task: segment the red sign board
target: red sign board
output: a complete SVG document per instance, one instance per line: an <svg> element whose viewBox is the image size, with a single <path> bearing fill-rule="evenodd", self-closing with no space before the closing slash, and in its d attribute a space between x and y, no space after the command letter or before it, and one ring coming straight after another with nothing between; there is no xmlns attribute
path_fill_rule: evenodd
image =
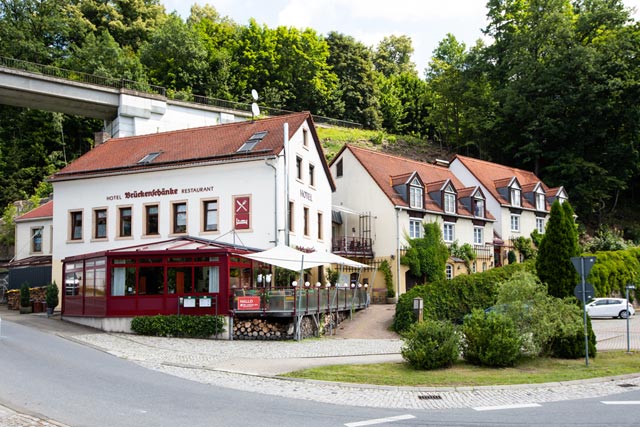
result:
<svg viewBox="0 0 640 427"><path fill-rule="evenodd" d="M239 310L260 310L260 296L236 296L237 308Z"/></svg>
<svg viewBox="0 0 640 427"><path fill-rule="evenodd" d="M250 229L251 226L250 221L250 196L243 196L241 197L236 197L234 203L235 222L234 220L235 229Z"/></svg>

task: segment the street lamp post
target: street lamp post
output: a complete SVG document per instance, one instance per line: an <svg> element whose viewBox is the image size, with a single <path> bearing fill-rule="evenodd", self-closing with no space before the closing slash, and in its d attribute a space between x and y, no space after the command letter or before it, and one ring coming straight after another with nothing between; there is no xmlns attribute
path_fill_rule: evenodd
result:
<svg viewBox="0 0 640 427"><path fill-rule="evenodd" d="M631 289L635 289L635 285L631 284L629 284L625 287L626 291L626 309L627 317L626 315L627 337L627 353L630 353L630 328L629 321L630 317L629 306L629 290Z"/></svg>

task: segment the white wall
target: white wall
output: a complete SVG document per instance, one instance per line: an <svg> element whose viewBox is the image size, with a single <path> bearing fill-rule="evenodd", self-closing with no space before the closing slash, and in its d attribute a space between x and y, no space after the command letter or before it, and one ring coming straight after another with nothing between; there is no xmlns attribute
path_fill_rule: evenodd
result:
<svg viewBox="0 0 640 427"><path fill-rule="evenodd" d="M52 225L53 221L50 217L43 219L38 219L18 221L16 223L15 234L15 260L19 260L33 256L51 255L52 245ZM32 252L32 230L39 227L43 227L42 240L42 252Z"/></svg>

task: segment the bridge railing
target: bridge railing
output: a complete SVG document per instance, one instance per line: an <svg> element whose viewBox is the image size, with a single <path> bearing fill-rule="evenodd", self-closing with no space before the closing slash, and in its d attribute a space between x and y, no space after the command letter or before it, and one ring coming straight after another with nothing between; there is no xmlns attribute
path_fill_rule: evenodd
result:
<svg viewBox="0 0 640 427"><path fill-rule="evenodd" d="M252 111L251 104L220 99L192 94L180 91L167 90L165 87L153 85L147 83L125 79L119 79L80 72L48 65L39 64L17 59L0 56L0 67L8 68L77 82L118 89L125 89L162 96L171 99L241 111ZM362 128L360 124L348 121L329 118L323 116L313 115L314 122L353 128ZM282 115L294 113L292 111L264 106L260 108L263 115Z"/></svg>

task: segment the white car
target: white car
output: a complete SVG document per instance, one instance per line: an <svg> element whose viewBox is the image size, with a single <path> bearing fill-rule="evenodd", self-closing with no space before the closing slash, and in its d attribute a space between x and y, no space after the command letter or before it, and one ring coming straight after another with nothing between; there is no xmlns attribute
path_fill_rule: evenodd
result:
<svg viewBox="0 0 640 427"><path fill-rule="evenodd" d="M627 300L623 298L595 298L586 305L587 314L591 317L609 317L614 318L619 317L623 319L635 314L635 310L631 303L627 304Z"/></svg>

